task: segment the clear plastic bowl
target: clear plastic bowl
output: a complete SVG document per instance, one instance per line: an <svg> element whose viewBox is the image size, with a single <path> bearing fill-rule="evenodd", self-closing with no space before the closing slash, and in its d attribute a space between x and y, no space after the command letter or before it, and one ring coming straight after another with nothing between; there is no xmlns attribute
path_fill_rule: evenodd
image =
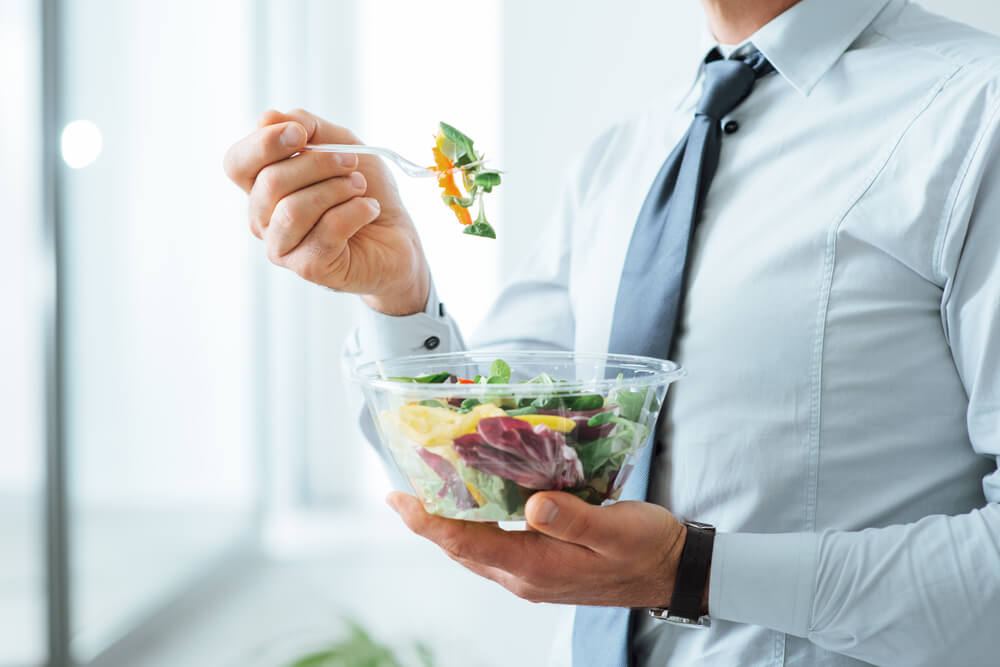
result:
<svg viewBox="0 0 1000 667"><path fill-rule="evenodd" d="M354 380L360 383L382 442L428 512L446 517L482 521L523 521L525 500L537 490L562 490L597 505L617 501L640 450L648 444L669 384L685 374L674 362L628 355L528 351L524 352L465 352L407 357L363 364L354 371ZM435 382L416 382L402 378L436 375ZM504 367L493 364L499 357L510 367L510 377L504 382ZM490 381L468 384L478 376Z"/></svg>

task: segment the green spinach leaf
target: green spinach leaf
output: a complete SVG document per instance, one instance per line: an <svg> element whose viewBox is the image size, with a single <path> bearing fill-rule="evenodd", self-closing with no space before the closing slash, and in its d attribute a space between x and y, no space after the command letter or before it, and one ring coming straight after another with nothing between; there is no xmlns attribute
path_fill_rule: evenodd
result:
<svg viewBox="0 0 1000 667"><path fill-rule="evenodd" d="M446 372L437 373L414 377L397 376L393 377L388 377L389 380L400 382L406 382L428 384L445 383L451 377L451 373Z"/></svg>
<svg viewBox="0 0 1000 667"><path fill-rule="evenodd" d="M461 149L463 149L466 156L475 156L473 145L473 141L466 135L452 126L440 121L439 125L442 132L447 139L455 144Z"/></svg>
<svg viewBox="0 0 1000 667"><path fill-rule="evenodd" d="M505 383L509 382L511 375L511 367L502 359L497 359L492 362L490 369L490 374L491 378L500 378Z"/></svg>
<svg viewBox="0 0 1000 667"><path fill-rule="evenodd" d="M496 239L496 233L492 226L487 222L481 220L465 227L463 233L487 238Z"/></svg>
<svg viewBox="0 0 1000 667"><path fill-rule="evenodd" d="M496 171L481 171L474 175L474 184L485 189L494 187L500 185L501 181L500 173Z"/></svg>
<svg viewBox="0 0 1000 667"><path fill-rule="evenodd" d="M495 475L485 473L460 463L457 467L459 475L465 483L478 491L490 503L496 504L503 508L508 514L513 514L524 502L515 483Z"/></svg>
<svg viewBox="0 0 1000 667"><path fill-rule="evenodd" d="M588 394L575 397L570 400L570 409L574 411L587 411L597 409L604 407L604 397L598 394Z"/></svg>

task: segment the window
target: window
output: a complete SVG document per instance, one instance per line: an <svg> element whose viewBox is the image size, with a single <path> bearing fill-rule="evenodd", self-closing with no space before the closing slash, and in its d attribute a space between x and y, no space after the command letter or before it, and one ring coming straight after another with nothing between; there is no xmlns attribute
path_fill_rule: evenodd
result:
<svg viewBox="0 0 1000 667"><path fill-rule="evenodd" d="M0 81L4 81L0 130L0 198L4 203L4 259L0 264L0 301L3 311L0 335L0 423L3 429L0 438L0 630L0 665L40 664L46 655L44 526L43 519L44 425L42 375L44 367L41 307L46 294L42 270L41 182L40 61L39 26L35 3L17 0L0 4Z"/></svg>
<svg viewBox="0 0 1000 667"><path fill-rule="evenodd" d="M356 132L366 143L390 147L413 160L431 162L430 151L438 121L448 121L471 135L499 168L503 165L501 122L501 3L495 0L472 3L449 0L422 3L382 0L375 2L302 3L293 23L285 3L269 2L266 7L267 43L263 81L258 77L259 108L287 109L301 107ZM268 331L270 405L276 408L268 418L272 455L270 508L274 509L297 504L348 507L359 504L381 504L387 482L377 458L356 428L357 418L339 365L341 345L358 320L359 299L306 285L298 277L270 265L262 268L270 297ZM419 231L441 297L468 332L482 319L496 288L500 243L463 235L461 227L440 199L440 192L432 179L410 179L394 170L401 195ZM450 23L476 26L467 56L443 34ZM502 219L503 187L491 199L490 219ZM497 233L505 234L501 220Z"/></svg>
<svg viewBox="0 0 1000 667"><path fill-rule="evenodd" d="M63 2L64 121L86 120L101 138L101 150L87 167L63 170L62 215L66 315L65 427L69 477L72 628L75 656L90 660L219 557L252 530L254 416L253 283L242 197L224 181L219 159L233 138L252 124L250 81L251 6L246 1L145 3L79 0Z"/></svg>

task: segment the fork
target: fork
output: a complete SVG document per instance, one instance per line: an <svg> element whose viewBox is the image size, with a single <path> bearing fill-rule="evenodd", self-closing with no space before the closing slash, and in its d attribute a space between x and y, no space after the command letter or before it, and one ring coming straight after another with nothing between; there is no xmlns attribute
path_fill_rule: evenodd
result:
<svg viewBox="0 0 1000 667"><path fill-rule="evenodd" d="M393 150L382 147L364 145L342 144L307 144L303 150L309 151L362 154L379 156L389 160L396 164L399 169L409 176L421 178L437 176L439 172L432 167L424 167L405 158ZM480 164L481 160L460 167L455 167L448 171L459 171Z"/></svg>

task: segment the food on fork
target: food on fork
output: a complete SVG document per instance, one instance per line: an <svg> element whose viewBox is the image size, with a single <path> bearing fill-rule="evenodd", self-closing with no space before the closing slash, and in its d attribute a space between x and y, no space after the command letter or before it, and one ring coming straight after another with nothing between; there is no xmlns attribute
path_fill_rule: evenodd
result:
<svg viewBox="0 0 1000 667"><path fill-rule="evenodd" d="M430 169L436 172L439 186L443 189L442 198L465 228L463 233L496 239L496 232L486 219L483 203L483 195L489 193L501 182L500 171L483 168L485 156L477 152L471 139L451 125L441 122L433 149L434 165ZM473 221L469 210L478 201L478 217ZM455 170L460 172L464 194L455 181Z"/></svg>

